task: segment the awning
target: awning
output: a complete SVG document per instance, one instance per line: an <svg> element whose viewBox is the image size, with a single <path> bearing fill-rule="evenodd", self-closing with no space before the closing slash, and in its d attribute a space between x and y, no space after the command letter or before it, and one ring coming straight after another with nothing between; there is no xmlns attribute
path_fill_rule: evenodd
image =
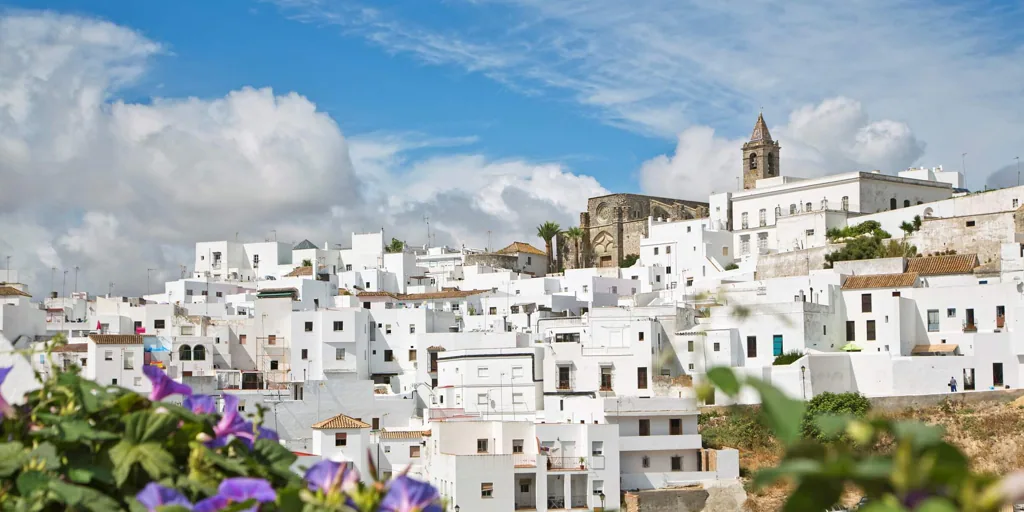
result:
<svg viewBox="0 0 1024 512"><path fill-rule="evenodd" d="M839 349L842 351L849 352L858 352L862 351L862 348L855 344L851 342L852 343L848 343Z"/></svg>
<svg viewBox="0 0 1024 512"><path fill-rule="evenodd" d="M913 348L911 353L912 355L933 354L954 354L959 346L956 344L938 344L936 345L917 345Z"/></svg>

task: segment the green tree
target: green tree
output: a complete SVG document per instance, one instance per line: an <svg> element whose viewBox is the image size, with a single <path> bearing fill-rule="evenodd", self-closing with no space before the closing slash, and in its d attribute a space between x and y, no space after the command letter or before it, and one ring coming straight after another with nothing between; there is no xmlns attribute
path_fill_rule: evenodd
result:
<svg viewBox="0 0 1024 512"><path fill-rule="evenodd" d="M883 244L882 251L878 257L898 257L911 258L916 256L917 252L916 246L910 244L904 240L888 240L887 243Z"/></svg>
<svg viewBox="0 0 1024 512"><path fill-rule="evenodd" d="M405 247L405 243L402 241L392 237L391 243L386 247L386 252L391 253L399 253L403 251Z"/></svg>
<svg viewBox="0 0 1024 512"><path fill-rule="evenodd" d="M302 262L302 267L312 267L312 261L309 259L304 259Z"/></svg>
<svg viewBox="0 0 1024 512"><path fill-rule="evenodd" d="M881 228L881 224L876 221L868 221L852 226L846 226L842 228L831 228L826 232L826 236L831 242L839 239L859 237L869 234L874 237L880 239L891 238L890 234Z"/></svg>
<svg viewBox="0 0 1024 512"><path fill-rule="evenodd" d="M548 262L547 267L547 271L550 272L555 268L553 254L553 245L552 241L561 231L559 224L549 221L537 226L537 236L544 240Z"/></svg>
<svg viewBox="0 0 1024 512"><path fill-rule="evenodd" d="M638 261L640 255L634 254L627 254L620 262L620 267L626 268L631 267Z"/></svg>
<svg viewBox="0 0 1024 512"><path fill-rule="evenodd" d="M831 268L835 262L840 261L861 260L878 258L883 252L882 242L880 238L873 236L854 238L846 242L844 247L825 256L825 268Z"/></svg>
<svg viewBox="0 0 1024 512"><path fill-rule="evenodd" d="M572 242L576 253L576 268L582 268L582 249L581 245L584 235L584 233L582 229L578 227L571 227L563 233L566 239Z"/></svg>
<svg viewBox="0 0 1024 512"><path fill-rule="evenodd" d="M825 441L833 438L825 435L818 426L817 421L819 417L825 414L834 415L846 415L850 417L860 419L865 417L869 411L871 406L870 401L864 396L859 393L838 393L825 392L815 396L809 401L801 423L803 437Z"/></svg>

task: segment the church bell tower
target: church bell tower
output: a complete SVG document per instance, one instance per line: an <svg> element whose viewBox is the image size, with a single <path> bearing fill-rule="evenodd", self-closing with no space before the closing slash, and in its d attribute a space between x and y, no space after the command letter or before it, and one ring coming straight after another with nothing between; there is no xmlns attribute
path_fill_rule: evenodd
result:
<svg viewBox="0 0 1024 512"><path fill-rule="evenodd" d="M749 141L742 146L743 162L743 189L747 190L755 188L756 180L780 176L779 161L780 146L777 141L773 141L767 127L762 114L759 114Z"/></svg>

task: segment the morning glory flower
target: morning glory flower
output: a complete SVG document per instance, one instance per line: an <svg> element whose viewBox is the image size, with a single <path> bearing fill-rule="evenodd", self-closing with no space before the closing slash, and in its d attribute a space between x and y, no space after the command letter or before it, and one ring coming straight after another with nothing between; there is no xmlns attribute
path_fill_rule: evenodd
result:
<svg viewBox="0 0 1024 512"><path fill-rule="evenodd" d="M136 496L136 500L144 506L145 506L148 512L155 512L160 506L182 506L191 509L192 505L181 493L174 489L165 487L153 482L151 482L141 491Z"/></svg>
<svg viewBox="0 0 1024 512"><path fill-rule="evenodd" d="M230 394L224 394L224 400L225 406L221 418L214 427L214 431L215 439L212 440L210 446L214 448L220 447L226 445L232 435L240 437L249 436L251 445L251 439L253 435L253 428L251 424L245 421L238 410L238 400L237 396Z"/></svg>
<svg viewBox="0 0 1024 512"><path fill-rule="evenodd" d="M190 387L184 384L175 381L169 377L160 369L154 366L144 366L143 372L147 378L151 381L153 388L149 396L150 401L159 401L171 395L178 394L189 396L193 395Z"/></svg>
<svg viewBox="0 0 1024 512"><path fill-rule="evenodd" d="M217 411L215 397L208 395L196 394L185 398L182 405L186 408L197 414L215 414Z"/></svg>
<svg viewBox="0 0 1024 512"><path fill-rule="evenodd" d="M211 512L220 510L233 503L242 503L252 499L260 503L272 502L276 500L276 493L267 481L262 479L238 477L239 478L229 478L222 481L218 489L218 494L210 498L201 501L195 505L192 512ZM255 511L259 506L254 506L248 511Z"/></svg>
<svg viewBox="0 0 1024 512"><path fill-rule="evenodd" d="M4 398L0 393L0 419L6 416L10 416L15 412L13 408ZM0 367L0 387L6 379L9 373L13 370L13 365L8 367Z"/></svg>
<svg viewBox="0 0 1024 512"><path fill-rule="evenodd" d="M327 494L339 492L348 493L355 488L359 480L359 474L357 470L349 465L328 460L322 460L307 470L304 477L311 491L321 490Z"/></svg>
<svg viewBox="0 0 1024 512"><path fill-rule="evenodd" d="M392 480L380 505L380 512L443 512L439 500L440 496L437 490L431 484L411 478L405 475L400 475Z"/></svg>

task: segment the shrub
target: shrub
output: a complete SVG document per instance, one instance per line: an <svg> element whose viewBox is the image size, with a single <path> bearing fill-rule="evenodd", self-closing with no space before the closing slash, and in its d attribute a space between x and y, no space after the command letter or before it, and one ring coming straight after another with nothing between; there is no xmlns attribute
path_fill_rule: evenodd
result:
<svg viewBox="0 0 1024 512"><path fill-rule="evenodd" d="M730 263L724 267L724 270L727 271L738 269L740 267L735 263Z"/></svg>
<svg viewBox="0 0 1024 512"><path fill-rule="evenodd" d="M869 233L872 237L881 239L890 238L890 234L882 229L880 223L876 221L867 221L853 226L845 226L842 228L831 228L826 233L826 237L831 241L846 238L860 237Z"/></svg>
<svg viewBox="0 0 1024 512"><path fill-rule="evenodd" d="M731 408L726 412L711 411L699 414L698 424L704 447L718 449L729 447L746 450L754 450L769 447L774 443L770 430L764 425L756 408L752 407L739 406Z"/></svg>
<svg viewBox="0 0 1024 512"><path fill-rule="evenodd" d="M788 365L792 363L801 358L804 354L798 351L793 350L776 356L775 360L773 361L773 365Z"/></svg>
<svg viewBox="0 0 1024 512"><path fill-rule="evenodd" d="M361 484L355 470L337 462L321 461L309 469L303 478L291 469L297 457L279 442L276 433L261 426L262 409L251 422L239 413L237 396L224 394L224 411L218 415L214 396L194 395L188 386L173 381L154 366L144 366L144 372L154 385L148 398L118 386L105 386L82 377L77 366L64 370L54 365L39 389L27 393L23 405L12 406L0 395L0 425L3 435L0 445L0 510L60 511L65 510L114 511L194 510L220 510L254 509L291 511L338 510L349 500L357 511L397 510L394 503L409 494L419 497L419 511L441 512L439 492L428 484L401 475L389 483ZM181 406L160 400L174 394L187 396ZM0 385L8 375L12 367L0 368Z"/></svg>
<svg viewBox="0 0 1024 512"><path fill-rule="evenodd" d="M624 256L620 263L620 267L626 268L631 267L639 260L639 255L635 254L629 254Z"/></svg>
<svg viewBox="0 0 1024 512"><path fill-rule="evenodd" d="M859 393L838 393L825 392L815 396L808 402L806 411L803 416L801 426L804 437L825 440L831 439L822 433L817 424L816 419L823 414L838 415L846 415L855 418L863 418L868 412L871 406L869 400Z"/></svg>

